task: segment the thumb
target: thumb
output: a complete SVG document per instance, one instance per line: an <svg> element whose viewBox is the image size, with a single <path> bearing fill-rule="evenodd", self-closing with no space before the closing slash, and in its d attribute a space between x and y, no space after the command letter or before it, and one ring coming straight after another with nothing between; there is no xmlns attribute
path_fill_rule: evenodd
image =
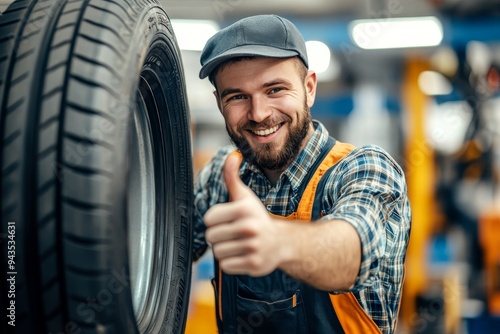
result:
<svg viewBox="0 0 500 334"><path fill-rule="evenodd" d="M230 201L235 201L242 197L246 191L246 185L242 181L239 175L239 168L243 159L241 153L238 151L233 151L227 158L224 165L223 170L223 174L226 185L229 193L229 197Z"/></svg>

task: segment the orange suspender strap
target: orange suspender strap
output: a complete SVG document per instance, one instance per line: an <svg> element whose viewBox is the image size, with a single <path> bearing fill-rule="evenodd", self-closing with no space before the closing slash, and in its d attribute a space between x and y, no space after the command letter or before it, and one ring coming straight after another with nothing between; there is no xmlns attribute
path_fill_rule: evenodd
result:
<svg viewBox="0 0 500 334"><path fill-rule="evenodd" d="M345 333L354 334L379 334L382 332L373 320L361 306L352 292L340 294L337 295L330 294L330 299L340 322Z"/></svg>
<svg viewBox="0 0 500 334"><path fill-rule="evenodd" d="M218 285L217 290L218 288L218 311L221 322L223 320L222 305L222 271L219 265L218 266L218 280L217 278Z"/></svg>
<svg viewBox="0 0 500 334"><path fill-rule="evenodd" d="M354 334L369 334L382 333L373 320L361 306L352 292L340 294L329 294L332 305L345 333ZM310 222L317 186L321 178L327 170L338 162L355 148L349 144L338 142L332 149L327 157L326 157L309 183L298 206L299 217L307 218Z"/></svg>
<svg viewBox="0 0 500 334"><path fill-rule="evenodd" d="M381 334L380 330L373 320L361 306L352 292L340 294L329 294L332 305L343 329L345 333L354 334ZM320 180L327 170L338 162L355 148L353 145L337 141L335 145L319 166L305 189L302 197L298 205L296 213L287 217L271 216L283 219L297 219L307 222L311 221L312 214L317 186Z"/></svg>
<svg viewBox="0 0 500 334"><path fill-rule="evenodd" d="M297 208L298 219L300 220L311 221L312 212L314 204L316 189L321 178L328 169L334 165L353 150L355 148L353 145L337 141L333 147L316 170L316 171L305 189Z"/></svg>

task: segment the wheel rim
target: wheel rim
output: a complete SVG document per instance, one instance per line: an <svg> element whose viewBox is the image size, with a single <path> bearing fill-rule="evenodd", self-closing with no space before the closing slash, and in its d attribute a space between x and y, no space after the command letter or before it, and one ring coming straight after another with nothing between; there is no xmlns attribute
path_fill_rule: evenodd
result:
<svg viewBox="0 0 500 334"><path fill-rule="evenodd" d="M173 161L175 148L171 146L171 133L165 130L170 128L167 103L168 93L162 83L166 82L169 70L154 68L157 63L169 64L169 55L154 42L146 59L150 60L144 65L140 75L134 107L133 136L130 158L128 218L129 265L132 303L138 331L142 333L158 331L162 326L166 310L164 306L172 292L169 283L172 279L174 246L176 233L173 222L176 216L175 175L169 162Z"/></svg>
<svg viewBox="0 0 500 334"><path fill-rule="evenodd" d="M129 262L130 270L132 299L135 316L139 322L145 312L147 300L151 290L151 278L153 270L153 265L155 242L156 200L155 177L151 129L150 122L147 111L147 105L143 95L138 91L133 118L133 137L130 147L129 193L128 214L128 224Z"/></svg>

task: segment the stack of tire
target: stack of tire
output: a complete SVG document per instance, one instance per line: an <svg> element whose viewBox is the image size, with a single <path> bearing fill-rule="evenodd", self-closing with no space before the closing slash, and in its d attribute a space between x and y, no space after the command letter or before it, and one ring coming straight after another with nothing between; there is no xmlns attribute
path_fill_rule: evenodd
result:
<svg viewBox="0 0 500 334"><path fill-rule="evenodd" d="M191 249L192 179L190 126L183 70L179 51L168 16L156 0L41 0L13 2L0 17L0 189L1 321L0 333L180 333L184 331L190 283Z"/></svg>

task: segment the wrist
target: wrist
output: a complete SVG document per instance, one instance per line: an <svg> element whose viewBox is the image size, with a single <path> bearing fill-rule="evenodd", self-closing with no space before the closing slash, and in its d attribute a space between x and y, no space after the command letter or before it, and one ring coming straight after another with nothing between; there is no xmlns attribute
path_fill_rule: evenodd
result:
<svg viewBox="0 0 500 334"><path fill-rule="evenodd" d="M294 259L294 255L296 251L296 247L292 232L294 223L278 219L274 221L276 228L276 239L278 259L278 268L285 271L293 264Z"/></svg>

